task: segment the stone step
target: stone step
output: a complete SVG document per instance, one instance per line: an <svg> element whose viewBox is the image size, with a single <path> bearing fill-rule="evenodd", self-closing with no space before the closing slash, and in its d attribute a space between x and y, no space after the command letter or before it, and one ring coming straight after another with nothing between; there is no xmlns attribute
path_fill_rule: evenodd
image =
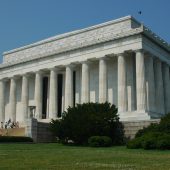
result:
<svg viewBox="0 0 170 170"><path fill-rule="evenodd" d="M122 122L124 126L124 128L125 136L132 139L133 138L134 138L136 133L141 129L143 129L143 128L148 126L152 123L159 123L160 120L158 119L156 120L141 121L131 122Z"/></svg>

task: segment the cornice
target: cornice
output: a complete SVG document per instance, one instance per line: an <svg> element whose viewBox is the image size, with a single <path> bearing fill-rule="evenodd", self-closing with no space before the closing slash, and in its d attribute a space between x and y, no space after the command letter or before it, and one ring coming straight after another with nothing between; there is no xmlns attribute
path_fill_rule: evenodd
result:
<svg viewBox="0 0 170 170"><path fill-rule="evenodd" d="M170 44L169 44L163 39L153 32L148 28L147 27L142 25L143 27L143 31L144 35L151 39L162 47L169 52L170 52Z"/></svg>

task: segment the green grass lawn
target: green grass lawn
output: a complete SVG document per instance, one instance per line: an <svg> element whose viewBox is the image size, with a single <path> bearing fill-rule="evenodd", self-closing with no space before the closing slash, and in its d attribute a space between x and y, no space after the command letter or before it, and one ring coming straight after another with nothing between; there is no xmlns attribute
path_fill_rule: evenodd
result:
<svg viewBox="0 0 170 170"><path fill-rule="evenodd" d="M61 170L82 170L80 169L87 170L111 170L115 169L117 170L122 169L126 169L130 170L135 169L145 169L150 170L148 169L159 170L170 170L170 151L156 151L134 150L127 149L124 147L100 148L78 147L69 146L65 146L58 144L0 144L0 169L4 170L8 169L13 170L15 169L20 170L20 169L24 170L35 169L39 170L43 169L52 170L50 169Z"/></svg>

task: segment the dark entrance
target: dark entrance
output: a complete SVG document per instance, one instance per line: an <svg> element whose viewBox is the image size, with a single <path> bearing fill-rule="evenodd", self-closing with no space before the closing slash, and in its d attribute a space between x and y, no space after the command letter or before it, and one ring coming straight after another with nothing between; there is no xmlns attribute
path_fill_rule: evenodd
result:
<svg viewBox="0 0 170 170"><path fill-rule="evenodd" d="M48 77L43 77L43 89L42 104L42 119L45 119L47 116L47 102L48 88Z"/></svg>
<svg viewBox="0 0 170 170"><path fill-rule="evenodd" d="M58 89L57 93L58 91L57 95L58 94L57 98L58 104L58 117L61 117L62 107L62 93L63 79L63 75L62 74L58 74L57 81L58 79Z"/></svg>
<svg viewBox="0 0 170 170"><path fill-rule="evenodd" d="M75 99L76 85L76 71L73 71L73 105L75 108Z"/></svg>

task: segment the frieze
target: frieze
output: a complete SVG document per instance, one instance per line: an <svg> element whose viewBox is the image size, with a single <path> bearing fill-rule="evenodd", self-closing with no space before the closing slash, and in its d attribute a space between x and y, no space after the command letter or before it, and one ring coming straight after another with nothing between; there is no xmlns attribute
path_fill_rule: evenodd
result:
<svg viewBox="0 0 170 170"><path fill-rule="evenodd" d="M82 52L83 47L86 47L98 44L105 42L111 41L128 36L142 33L152 39L157 43L161 45L164 49L170 52L170 48L169 44L159 37L146 27L137 22L134 18L128 16L118 20L120 22L114 22L114 21L102 24L99 26L95 26L87 28L82 30L74 31L70 33L67 33L41 41L38 42L27 46L12 50L4 53L4 60L2 64L0 64L0 68L2 68L34 60L65 52L81 49Z"/></svg>
<svg viewBox="0 0 170 170"><path fill-rule="evenodd" d="M85 47L86 47L97 44L104 42L110 41L121 38L132 35L141 33L143 31L140 26L139 28L133 29L132 29L129 31L122 33L116 34L116 35L112 33L108 34L107 34L101 38L95 38L91 41L85 41L74 46L72 45L67 46L57 49L53 49L45 51L42 51L36 55L35 56L33 52L28 58L19 58L19 60L12 61L4 63L0 65L0 68L2 68L10 66L21 63L27 62L33 60L38 59L49 56L66 52L73 50L79 49Z"/></svg>
<svg viewBox="0 0 170 170"><path fill-rule="evenodd" d="M128 16L118 20L117 22L112 21L112 22L105 23L98 26L95 26L80 30L71 32L44 40L27 46L12 50L4 53L4 63L16 61L20 61L19 62L23 59L29 58L33 56L42 55L49 53L59 52L83 47L85 44L87 47L88 43L89 45L94 44L100 40L101 39L114 35L118 34L122 32L125 32L131 29L132 22L134 22L131 17Z"/></svg>

